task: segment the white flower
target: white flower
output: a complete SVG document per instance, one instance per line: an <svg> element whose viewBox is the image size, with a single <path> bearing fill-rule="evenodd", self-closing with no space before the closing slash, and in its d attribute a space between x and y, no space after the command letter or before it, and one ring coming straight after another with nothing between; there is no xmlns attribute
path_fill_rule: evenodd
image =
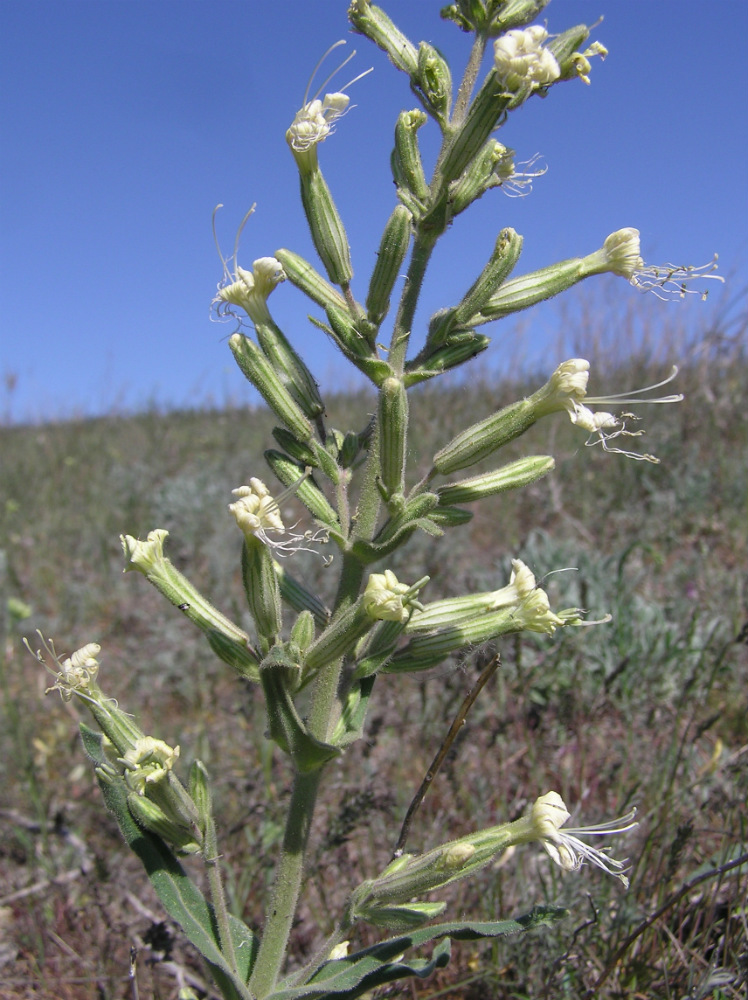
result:
<svg viewBox="0 0 748 1000"><path fill-rule="evenodd" d="M303 476L276 499L272 496L264 483L257 478L251 478L249 484L231 491L238 499L228 507L245 536L253 536L281 557L300 551L315 551L300 544L308 542L327 542L327 532L323 530L315 533L309 531L302 534L294 533L292 529L286 529L280 513L279 503L292 494L305 477ZM273 538L273 534L283 538Z"/></svg>
<svg viewBox="0 0 748 1000"><path fill-rule="evenodd" d="M75 694L87 700L98 701L100 696L95 680L99 669L99 663L96 658L101 650L99 643L89 643L72 653L70 657L61 660L57 653L52 640L46 641L41 632L37 632L43 647L58 669L57 671L47 663L40 650L33 652L28 641L24 639L25 646L45 669L54 676L55 682L45 693L57 690L65 702L70 701Z"/></svg>
<svg viewBox="0 0 748 1000"><path fill-rule="evenodd" d="M679 266L668 263L661 265L647 265L641 255L639 230L632 228L624 228L609 235L601 249L584 258L589 274L609 272L626 278L632 286L642 291L650 291L662 300L682 298L687 294L698 294L705 300L708 291L687 287L693 282L700 280L712 280L725 281L722 276L713 273L718 267L716 254L708 264L700 266Z"/></svg>
<svg viewBox="0 0 748 1000"><path fill-rule="evenodd" d="M224 280L228 283L219 285L214 301L217 305L217 315L232 314L229 305L239 305L255 324L268 323L271 319L266 300L277 285L286 280L285 270L275 257L263 257L254 261L250 272L236 265L232 274L225 270Z"/></svg>
<svg viewBox="0 0 748 1000"><path fill-rule="evenodd" d="M255 209L254 204L248 211L239 225L235 239L233 254L228 258L224 257L217 238L215 222L216 214L221 207L220 203L213 212L213 233L216 246L223 268L223 275L217 287L217 292L211 305L216 307L216 314L220 318L226 315L235 315L230 307L234 305L241 307L255 324L272 322L267 305L267 299L277 285L286 280L286 274L280 262L275 257L262 257L255 260L250 271L238 266L237 259L240 238L245 225Z"/></svg>
<svg viewBox="0 0 748 1000"><path fill-rule="evenodd" d="M672 381L678 373L677 367L673 367L670 375L660 383L623 393L598 397L587 396L586 392L589 375L589 362L584 359L572 359L559 366L543 389L539 407L540 415L562 410L567 412L572 423L589 432L588 445L600 444L605 451L621 454L632 459L646 461L657 464L659 460L654 455L633 452L617 447L611 447L610 442L620 437L638 437L644 434L643 430L628 430L627 422L638 420L635 414L625 412L616 414L606 411L593 412L590 405L607 405L620 406L631 404L681 402L684 397L680 394L646 398L646 394L658 389Z"/></svg>
<svg viewBox="0 0 748 1000"><path fill-rule="evenodd" d="M382 573L371 573L363 595L363 605L367 614L374 619L391 621L404 622L409 618L408 601L403 599L408 595L411 589L407 584L400 583L394 573L390 570L386 570Z"/></svg>
<svg viewBox="0 0 748 1000"><path fill-rule="evenodd" d="M152 737L145 736L136 740L134 745L119 759L125 768L125 776L128 786L139 795L143 796L147 785L161 782L168 776L180 754L180 746L172 747L163 741Z"/></svg>
<svg viewBox="0 0 748 1000"><path fill-rule="evenodd" d="M523 197L532 191L532 183L534 179L542 176L547 172L548 166L543 164L536 169L529 169L536 166L541 160L541 154L536 153L528 160L515 164L511 154L501 159L495 168L495 172L500 179L499 183L504 193L511 197Z"/></svg>
<svg viewBox="0 0 748 1000"><path fill-rule="evenodd" d="M624 873L626 862L610 858L604 851L592 847L580 840L579 836L596 836L611 835L626 832L638 824L634 821L635 809L621 817L607 823L575 829L560 829L571 816L560 795L552 791L537 799L531 810L530 818L534 832L534 839L540 840L541 844L554 862L566 871L578 871L585 862L589 862L617 878L628 888L629 881Z"/></svg>
<svg viewBox="0 0 748 1000"><path fill-rule="evenodd" d="M560 77L560 68L553 54L542 45L548 37L548 32L539 24L523 29L512 29L495 41L494 48L494 65L497 78L503 87L510 93L524 92L528 95L534 90L549 84Z"/></svg>
<svg viewBox="0 0 748 1000"><path fill-rule="evenodd" d="M286 134L286 138L293 151L303 152L325 140L332 131L336 121L345 114L351 99L342 92L325 94L323 101L316 99L303 105L296 115Z"/></svg>
<svg viewBox="0 0 748 1000"><path fill-rule="evenodd" d="M321 64L334 49L346 42L341 39L327 50L316 66L307 85L302 104L286 134L286 139L299 166L303 169L311 169L316 167L316 147L334 131L334 126L338 119L344 115L349 108L350 98L344 93L345 89L369 73L371 69L364 72L345 85L340 91L328 93L320 100L319 95L326 85L356 54L354 50L324 82L310 100L309 93L315 75Z"/></svg>

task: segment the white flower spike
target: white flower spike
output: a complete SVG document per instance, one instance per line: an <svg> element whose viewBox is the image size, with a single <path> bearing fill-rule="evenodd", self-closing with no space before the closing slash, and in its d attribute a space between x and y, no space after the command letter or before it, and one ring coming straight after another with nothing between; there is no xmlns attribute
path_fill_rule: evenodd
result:
<svg viewBox="0 0 748 1000"><path fill-rule="evenodd" d="M552 791L537 799L532 808L530 817L535 833L535 839L539 840L553 861L566 871L578 871L584 863L588 862L617 878L628 888L629 881L625 873L626 861L619 861L608 856L605 851L594 848L580 840L580 836L600 836L624 833L638 825L634 819L636 809L615 820L606 823L580 828L561 830L562 825L571 817L560 795Z"/></svg>

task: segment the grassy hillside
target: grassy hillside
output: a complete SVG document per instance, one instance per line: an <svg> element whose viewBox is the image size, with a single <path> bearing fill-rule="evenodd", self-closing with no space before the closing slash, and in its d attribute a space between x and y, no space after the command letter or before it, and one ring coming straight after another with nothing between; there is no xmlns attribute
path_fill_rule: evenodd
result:
<svg viewBox="0 0 748 1000"><path fill-rule="evenodd" d="M519 914L540 901L568 906L571 915L554 929L499 944L459 946L448 970L400 995L465 998L582 997L597 984L595 997L739 997L748 972L745 913L748 867L713 872L748 849L748 680L747 631L748 359L743 328L730 338L714 331L689 349L677 385L687 401L646 411L647 445L662 461L656 466L584 448L579 435L563 418L544 421L515 443L515 454L553 453L557 473L519 494L500 498L438 544L421 534L392 566L406 581L430 574L429 598L503 585L511 557L522 557L538 576L567 567L544 581L554 607L583 606L594 620L611 613L611 624L501 644L502 666L476 705L412 828L410 850L519 815L537 795L553 788L590 824L638 806L641 823L626 842L632 865L630 891L594 870L564 875L536 848L524 848L472 881L451 886L449 916L482 919ZM118 535L168 528L167 553L213 602L236 621L247 622L239 573L240 536L226 511L231 489L257 475L272 483L262 458L274 422L264 410L162 413L0 430L0 565L3 598L28 602L32 615L19 623L6 614L1 687L0 995L77 1000L128 996L129 948L137 945L140 997L168 997L203 978L200 964L163 915L101 802L76 734L77 709L43 693L49 681L20 644L39 627L65 654L91 640L101 643L105 687L153 733L181 746L186 764L199 755L217 779L217 813L234 911L256 925L275 852L288 780L287 764L265 739L260 692L239 682L213 657L202 638L136 574L123 575ZM382 869L412 796L485 653L404 678L380 678L366 735L336 766L314 833L319 850L294 938L295 955L307 955L348 887ZM485 382L439 395L430 387L414 395L411 449L424 462L454 431L538 383ZM652 383L668 372L646 349L634 360L598 348L592 360L599 394ZM350 394L329 402L331 425L359 429L366 421L365 399ZM292 569L324 593L330 588L321 559L301 556ZM355 944L376 940L365 925Z"/></svg>

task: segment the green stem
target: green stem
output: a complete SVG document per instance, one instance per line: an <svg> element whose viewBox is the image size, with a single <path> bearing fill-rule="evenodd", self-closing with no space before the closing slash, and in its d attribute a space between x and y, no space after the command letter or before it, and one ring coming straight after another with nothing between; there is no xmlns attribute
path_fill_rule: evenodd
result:
<svg viewBox="0 0 748 1000"><path fill-rule="evenodd" d="M305 855L323 768L311 773L296 773L287 816L283 843L264 931L250 982L250 989L261 1000L273 990L281 970L302 884ZM335 720L339 706L338 689L341 666L339 662L325 667L315 681L313 700L308 722L309 732L318 739L325 741ZM357 599L364 568L349 555L344 555L336 607Z"/></svg>
<svg viewBox="0 0 748 1000"><path fill-rule="evenodd" d="M229 917L220 869L215 824L211 815L206 824L203 857L207 872L212 902L217 923L222 953L229 965L236 982L241 982L242 978L239 972L230 927Z"/></svg>
<svg viewBox="0 0 748 1000"><path fill-rule="evenodd" d="M439 234L416 232L411 258L395 323L388 358L391 367L399 374L403 372L409 339L417 304L420 294L426 269Z"/></svg>
<svg viewBox="0 0 748 1000"><path fill-rule="evenodd" d="M258 1000L262 1000L273 990L282 967L302 881L304 857L322 772L318 770L312 773L296 774L288 814L281 855L277 869L273 894L260 946L249 985Z"/></svg>

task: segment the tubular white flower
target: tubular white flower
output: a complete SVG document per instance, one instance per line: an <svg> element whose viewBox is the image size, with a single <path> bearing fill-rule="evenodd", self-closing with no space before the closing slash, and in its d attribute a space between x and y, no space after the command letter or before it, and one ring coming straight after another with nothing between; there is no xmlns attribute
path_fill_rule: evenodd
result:
<svg viewBox="0 0 748 1000"><path fill-rule="evenodd" d="M296 115L286 134L287 142L295 152L304 152L326 139L334 129L335 122L345 114L351 99L342 92L325 94L324 100L315 99L303 105Z"/></svg>
<svg viewBox="0 0 748 1000"><path fill-rule="evenodd" d="M246 537L252 536L260 541L278 556L286 556L299 551L315 551L301 543L326 542L329 534L324 530L313 532L295 533L292 528L286 529L280 513L280 505L288 496L293 495L297 487L304 477L281 493L277 499L272 496L264 483L259 478L251 478L249 484L232 490L232 494L238 498L229 508L239 527ZM274 539L273 535L282 536Z"/></svg>
<svg viewBox="0 0 748 1000"><path fill-rule="evenodd" d="M536 589L536 581L533 573L520 559L513 559L509 585L494 591L441 600L426 604L421 611L416 611L412 616L406 628L407 633L430 631L436 628L448 627L486 613L497 611L503 608L518 607Z"/></svg>
<svg viewBox="0 0 748 1000"><path fill-rule="evenodd" d="M539 840L551 859L565 871L578 871L586 861L619 879L627 888L629 881L624 873L626 861L619 861L608 856L605 851L594 848L580 840L580 836L598 836L624 833L637 825L634 819L636 809L615 820L602 824L574 829L560 829L571 816L559 793L552 791L537 799L531 810L530 819L534 833L530 839Z"/></svg>
<svg viewBox="0 0 748 1000"><path fill-rule="evenodd" d="M368 70L348 82L340 91L328 93L320 100L319 95L327 84L356 54L355 49L324 81L310 100L309 92L318 69L329 54L337 47L345 44L345 40L340 40L327 50L317 64L308 82L304 96L302 105L286 133L286 139L299 167L304 170L315 169L317 162L316 147L334 131L334 124L349 110L350 98L344 93L345 89L373 70Z"/></svg>
<svg viewBox="0 0 748 1000"><path fill-rule="evenodd" d="M593 412L590 405L603 405L622 406L632 404L681 402L684 398L682 394L674 394L658 397L647 397L646 394L658 389L672 381L679 371L675 365L667 378L656 384L624 393L598 397L587 396L586 391L589 374L589 363L584 359L572 359L559 366L543 389L538 409L541 415L561 410L566 410L572 423L589 432L588 446L600 444L605 451L620 454L633 459L657 464L659 460L654 455L629 451L618 447L611 447L610 442L621 437L638 437L644 434L643 430L629 431L627 422L638 420L635 414L624 412L617 415L607 411Z"/></svg>
<svg viewBox="0 0 748 1000"><path fill-rule="evenodd" d="M641 255L639 230L632 228L624 228L609 235L601 248L583 259L585 275L609 272L626 278L632 286L642 291L650 291L662 300L684 298L686 294L697 294L706 300L707 290L687 287L697 280L716 280L723 283L724 278L714 273L718 266L717 254L707 264L700 266L679 266L668 263L661 265L647 265Z"/></svg>
<svg viewBox="0 0 748 1000"><path fill-rule="evenodd" d="M217 287L217 292L211 304L219 318L236 315L230 307L237 305L243 309L255 324L271 322L271 317L267 305L267 299L276 286L286 280L286 274L280 262L275 257L263 257L256 259L253 263L251 272L238 266L237 259L240 240L244 227L255 209L254 204L245 215L238 228L231 257L225 258L221 250L216 233L215 221L216 213L221 207L220 203L213 212L213 232L214 240L223 268L223 275Z"/></svg>
<svg viewBox="0 0 748 1000"><path fill-rule="evenodd" d="M218 303L217 315L232 314L226 306L237 305L244 309L254 324L268 323L271 319L267 304L267 299L276 286L287 279L281 263L275 257L263 257L254 261L251 272L236 265L232 275L227 277L235 279L219 286L214 302Z"/></svg>
<svg viewBox="0 0 748 1000"><path fill-rule="evenodd" d="M500 83L508 92L515 93L522 92L528 95L538 88L549 85L560 76L560 68L554 56L543 44L548 37L547 30L538 24L524 29L511 30L497 39L494 45L494 65L497 78Z"/></svg>

